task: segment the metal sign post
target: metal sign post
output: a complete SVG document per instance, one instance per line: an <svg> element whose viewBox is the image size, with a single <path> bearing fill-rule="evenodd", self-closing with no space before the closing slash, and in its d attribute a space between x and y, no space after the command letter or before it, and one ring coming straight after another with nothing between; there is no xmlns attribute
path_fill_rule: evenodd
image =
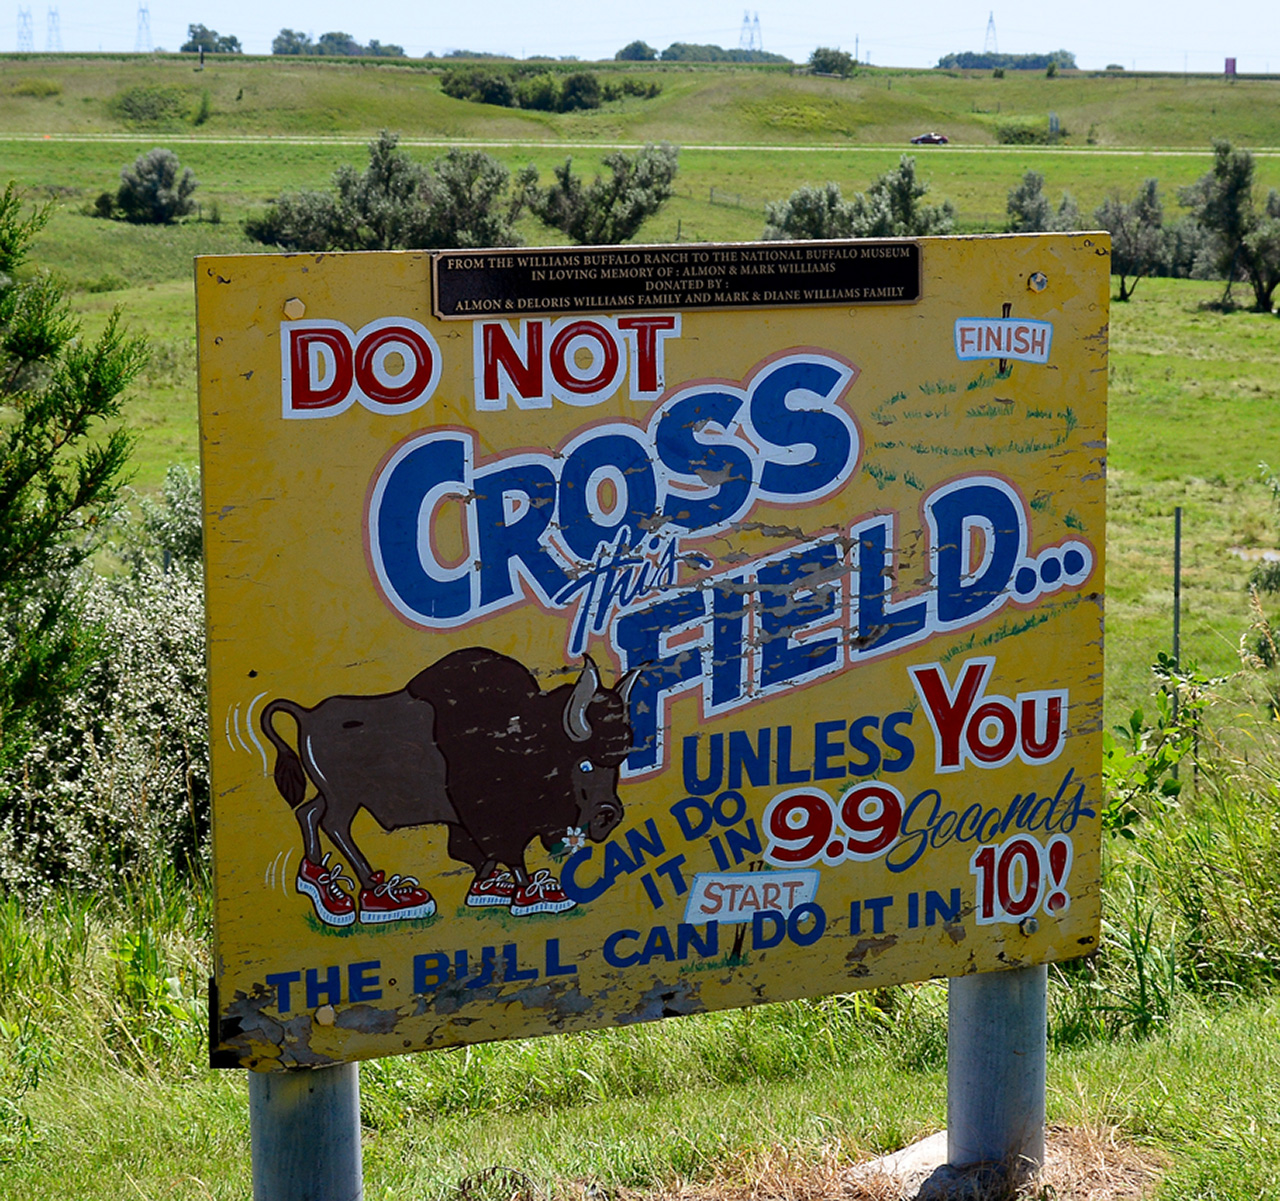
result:
<svg viewBox="0 0 1280 1201"><path fill-rule="evenodd" d="M254 1201L360 1201L363 1196L358 1063L346 1063L324 1068L248 1073Z"/></svg>
<svg viewBox="0 0 1280 1201"><path fill-rule="evenodd" d="M1014 1170L1034 1170L1043 1165L1046 1073L1047 965L1038 965L1019 969L951 978L949 982L947 1163L959 1168L981 1163L1009 1164Z"/></svg>

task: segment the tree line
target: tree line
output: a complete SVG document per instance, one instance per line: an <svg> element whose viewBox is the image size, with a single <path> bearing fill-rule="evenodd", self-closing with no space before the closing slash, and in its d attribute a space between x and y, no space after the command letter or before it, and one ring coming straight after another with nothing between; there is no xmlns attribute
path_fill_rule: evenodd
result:
<svg viewBox="0 0 1280 1201"><path fill-rule="evenodd" d="M1118 300L1128 300L1139 280L1149 275L1224 280L1223 306L1232 304L1232 287L1245 282L1253 292L1255 310L1269 313L1280 278L1280 193L1273 188L1262 198L1256 186L1253 154L1220 139L1214 143L1214 166L1192 185L1179 189L1178 200L1186 214L1167 222L1157 179L1147 179L1131 199L1114 192L1093 211L1092 226L1108 230L1112 237L1112 273L1118 276ZM936 204L924 200L930 186L917 177L914 157L903 156L898 167L874 180L866 192L845 200L837 183L799 188L785 200L767 205L765 239L919 236L952 232L957 214L949 201ZM1044 191L1044 175L1031 170L1008 192L1006 232L1068 231L1084 225L1075 201L1067 191L1056 206Z"/></svg>
<svg viewBox="0 0 1280 1201"><path fill-rule="evenodd" d="M369 165L363 172L343 165L333 175L330 189L287 193L244 223L248 236L264 244L299 251L471 248L517 244L516 223L526 211L580 243L600 244L627 241L672 196L679 149L665 143L630 154L619 150L603 159L608 172L589 183L573 173L572 158L554 169L552 181L543 187L532 164L512 173L496 159L480 151L455 149L425 165L398 148L398 135L385 130L368 147ZM1146 275L1224 280L1223 305L1231 304L1234 285L1247 283L1258 311L1269 311L1280 280L1280 191L1258 192L1252 153L1218 140L1211 169L1177 194L1185 214L1168 221L1157 179L1147 179L1130 199L1113 192L1085 220L1069 191L1054 205L1041 173L1030 169L1007 193L1005 231L1019 233L1104 228L1112 235L1112 271L1118 278L1118 299L1125 302ZM873 180L866 190L845 199L839 184L806 185L766 207L763 239L925 236L952 232L958 218L952 202L927 200L930 184L918 176L915 157L903 155L898 166ZM169 223L192 212L197 181L171 150L156 148L122 169L118 190L99 195L95 215L143 223ZM557 83L567 92L574 74Z"/></svg>
<svg viewBox="0 0 1280 1201"><path fill-rule="evenodd" d="M564 74L549 70L544 66L517 66L498 68L480 65L446 67L441 78L441 91L453 98L506 107L553 112L566 112L597 109L604 103L621 99L627 95L650 100L662 92L662 83L626 76L618 80L608 79L603 82L593 73L579 70Z"/></svg>

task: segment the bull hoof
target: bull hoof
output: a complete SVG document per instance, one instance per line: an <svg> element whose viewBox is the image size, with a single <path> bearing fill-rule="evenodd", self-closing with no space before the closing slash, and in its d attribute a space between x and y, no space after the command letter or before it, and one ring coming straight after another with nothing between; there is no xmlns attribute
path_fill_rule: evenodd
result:
<svg viewBox="0 0 1280 1201"><path fill-rule="evenodd" d="M372 873L371 880L373 887L361 890L359 901L359 921L364 924L376 924L399 920L411 920L429 917L436 912L436 904L430 893L419 886L416 878L393 875L388 881L382 871Z"/></svg>
<svg viewBox="0 0 1280 1201"><path fill-rule="evenodd" d="M509 872L501 872L482 880L477 878L472 882L465 900L467 907L507 906L511 904L515 889L514 879Z"/></svg>
<svg viewBox="0 0 1280 1201"><path fill-rule="evenodd" d="M560 913L574 907L576 903L563 892L557 879L545 869L541 869L524 885L516 888L512 897L510 911L513 916L524 916L541 913Z"/></svg>
<svg viewBox="0 0 1280 1201"><path fill-rule="evenodd" d="M326 854L320 864L316 864L305 858L300 862L295 890L311 899L317 915L322 922L330 926L344 927L355 922L355 902L340 886L342 882L354 886L354 882L342 874L342 865L337 863L329 867L330 854Z"/></svg>

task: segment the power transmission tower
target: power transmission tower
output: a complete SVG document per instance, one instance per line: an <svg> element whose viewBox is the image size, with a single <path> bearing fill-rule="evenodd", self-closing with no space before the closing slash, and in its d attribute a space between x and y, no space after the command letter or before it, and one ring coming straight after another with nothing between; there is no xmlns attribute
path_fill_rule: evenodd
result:
<svg viewBox="0 0 1280 1201"><path fill-rule="evenodd" d="M60 30L60 16L58 8L49 8L47 12L46 52L53 53L62 53L63 48Z"/></svg>
<svg viewBox="0 0 1280 1201"><path fill-rule="evenodd" d="M996 29L993 11L990 11L985 37L984 46L984 54L993 54L998 53Z"/></svg>
<svg viewBox="0 0 1280 1201"><path fill-rule="evenodd" d="M745 11L741 28L739 45L740 49L745 50L751 49L751 36L750 13Z"/></svg>
<svg viewBox="0 0 1280 1201"><path fill-rule="evenodd" d="M31 10L27 8L19 8L17 20L17 53L34 53L34 42Z"/></svg>
<svg viewBox="0 0 1280 1201"><path fill-rule="evenodd" d="M757 50L763 51L763 42L760 23L759 13L755 12L753 20L752 33L753 44L751 48Z"/></svg>
<svg viewBox="0 0 1280 1201"><path fill-rule="evenodd" d="M137 15L137 32L135 46L135 53L151 53L152 47L149 7L145 0L140 0Z"/></svg>

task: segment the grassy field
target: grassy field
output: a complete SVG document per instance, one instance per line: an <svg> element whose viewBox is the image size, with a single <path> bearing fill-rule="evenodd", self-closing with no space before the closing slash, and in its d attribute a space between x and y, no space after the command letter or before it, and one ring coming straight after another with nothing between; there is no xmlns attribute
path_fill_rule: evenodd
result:
<svg viewBox="0 0 1280 1201"><path fill-rule="evenodd" d="M957 144L988 145L997 142L999 127L1012 121L1045 124L1051 111L1058 113L1070 146L1199 147L1225 132L1249 147L1280 147L1280 79L1107 73L1063 72L1051 79L1040 72L1009 71L1001 80L986 72L868 69L846 80L795 74L791 67L675 64L539 64L539 69L620 72L663 87L656 99L625 98L588 113L555 114L503 109L455 100L439 91L441 63L405 60L322 61L242 57L209 58L200 72L191 56L0 56L0 129L13 134L138 133L137 109L124 102L132 88L164 92L161 114L146 131L196 133L202 138L236 135L370 135L386 125L413 137L454 140L611 141L668 140L684 144L851 145L899 144L928 128L942 128ZM196 126L205 92L209 97L207 116Z"/></svg>
<svg viewBox="0 0 1280 1201"><path fill-rule="evenodd" d="M440 92L438 68L419 63L212 62L202 74L180 57L0 58L0 173L61 204L35 255L67 280L89 333L118 305L153 345L153 361L129 400L138 488L155 489L169 464L197 459L192 255L255 250L240 230L244 216L284 189L324 186L338 163L364 164L364 140L383 126L401 131L422 160L453 139L486 144L511 167L533 161L544 173L567 154L592 170L609 144L665 139L683 144L677 197L641 231L644 241L756 239L765 204L804 183L836 179L848 193L896 163L910 134L941 127L960 144L914 151L937 196L954 200L965 231L999 228L1007 191L1028 167L1044 171L1052 196L1070 188L1086 214L1109 192L1158 176L1172 216L1176 189L1207 170L1212 136L1255 148L1280 146L1280 81L1201 78L873 71L843 82L756 68L623 67L663 83L661 97L561 117L454 102ZM931 984L635 1028L370 1063L362 1068L367 1196L502 1201L462 1182L491 1165L518 1165L542 1196L596 1199L688 1184L745 1197L749 1182L780 1168L801 1172L901 1145L945 1123L945 989ZM1108 923L1101 957L1052 976L1049 1109L1052 1122L1117 1133L1162 1163L1161 1201L1244 1201L1280 1195L1280 1001L1274 989L1280 930L1276 728L1235 720L1264 710L1232 686L1205 736L1204 759L1176 809L1150 808L1134 842L1108 841ZM236 1198L250 1191L245 1079L204 1070L203 986L208 974L208 899L201 885L124 880L117 897L55 896L33 913L19 896L0 897L0 1197ZM1218 308L1219 283L1144 280L1132 301L1111 310L1107 719L1150 704L1150 663L1170 646L1173 508L1184 508L1184 654L1215 675L1232 671L1247 618L1245 551L1280 545L1280 520L1257 473L1261 459L1280 469L1280 326L1273 317ZM171 145L201 180L202 219L167 228L131 227L86 215L96 194L113 189L121 166L155 145ZM996 147L1000 120L1043 118L1056 110L1071 133L1065 148ZM143 128L118 116L121 94L144 85L170 89L181 102L170 119ZM1280 152L1257 157L1263 185L1280 187ZM548 232L526 221L526 240L549 243ZM205 89L212 115L193 125Z"/></svg>

